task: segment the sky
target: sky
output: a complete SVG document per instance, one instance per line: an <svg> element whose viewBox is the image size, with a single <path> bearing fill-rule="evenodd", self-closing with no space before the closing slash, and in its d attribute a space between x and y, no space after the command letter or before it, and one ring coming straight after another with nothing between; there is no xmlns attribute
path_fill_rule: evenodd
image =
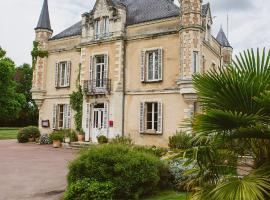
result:
<svg viewBox="0 0 270 200"><path fill-rule="evenodd" d="M216 36L221 24L227 34L227 13L229 17L229 40L234 49L234 53L236 54L246 49L251 48L263 47L270 48L270 0L204 0L204 3L209 2L211 3L212 16L214 17L213 35ZM37 24L43 2L43 0L0 0L0 46L7 51L7 55L18 65L25 63L31 63L31 58L30 54L32 47L32 42L35 37L34 29ZM52 28L56 34L77 22L81 19L81 14L85 12L89 12L92 8L96 0L48 0Z"/></svg>

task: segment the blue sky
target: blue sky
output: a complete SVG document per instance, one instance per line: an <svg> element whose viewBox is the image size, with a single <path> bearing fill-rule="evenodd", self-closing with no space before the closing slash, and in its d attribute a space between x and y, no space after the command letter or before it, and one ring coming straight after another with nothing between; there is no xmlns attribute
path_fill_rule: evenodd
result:
<svg viewBox="0 0 270 200"><path fill-rule="evenodd" d="M213 35L216 35L221 25L221 23L226 31L226 22L227 14L229 14L229 41L234 48L236 53L248 48L265 47L270 48L270 12L270 0L216 0L203 1L211 3L212 15L215 16L214 21ZM7 50L8 54L16 63L18 65L25 63L31 63L31 59L30 52L32 48L32 42L35 36L34 31L40 12L42 6L43 0L0 0L0 46ZM92 9L95 0L48 0L52 27L55 35L64 29L77 22L81 19L81 14Z"/></svg>

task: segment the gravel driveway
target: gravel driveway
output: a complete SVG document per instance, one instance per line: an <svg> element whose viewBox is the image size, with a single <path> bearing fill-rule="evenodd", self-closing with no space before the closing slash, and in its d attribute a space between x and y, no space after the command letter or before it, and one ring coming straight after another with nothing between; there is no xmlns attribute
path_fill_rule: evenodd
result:
<svg viewBox="0 0 270 200"><path fill-rule="evenodd" d="M4 140L0 142L0 200L59 200L63 195L66 185L67 166L69 161L71 161L75 156L77 151L69 149L55 149L50 146L46 146L33 144L19 144L14 140Z"/></svg>

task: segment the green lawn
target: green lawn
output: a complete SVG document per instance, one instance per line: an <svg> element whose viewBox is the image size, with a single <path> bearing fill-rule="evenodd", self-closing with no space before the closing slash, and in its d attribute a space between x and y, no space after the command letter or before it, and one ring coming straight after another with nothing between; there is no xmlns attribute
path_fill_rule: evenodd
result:
<svg viewBox="0 0 270 200"><path fill-rule="evenodd" d="M0 140L12 139L16 139L17 137L17 135L19 128L0 128Z"/></svg>
<svg viewBox="0 0 270 200"><path fill-rule="evenodd" d="M181 193L173 191L165 191L161 192L151 197L146 198L143 200L186 200L187 198L186 199L186 195L185 193Z"/></svg>

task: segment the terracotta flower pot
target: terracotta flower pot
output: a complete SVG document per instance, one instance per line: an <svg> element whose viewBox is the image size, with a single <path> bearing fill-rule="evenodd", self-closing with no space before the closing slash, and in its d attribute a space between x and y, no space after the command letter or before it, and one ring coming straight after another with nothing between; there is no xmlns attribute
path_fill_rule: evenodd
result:
<svg viewBox="0 0 270 200"><path fill-rule="evenodd" d="M28 142L35 142L35 138L28 138Z"/></svg>
<svg viewBox="0 0 270 200"><path fill-rule="evenodd" d="M60 148L61 146L61 141L59 140L53 140L53 147L56 148Z"/></svg>
<svg viewBox="0 0 270 200"><path fill-rule="evenodd" d="M84 142L85 138L85 136L84 135L80 135L79 133L78 138L79 143L80 142Z"/></svg>

